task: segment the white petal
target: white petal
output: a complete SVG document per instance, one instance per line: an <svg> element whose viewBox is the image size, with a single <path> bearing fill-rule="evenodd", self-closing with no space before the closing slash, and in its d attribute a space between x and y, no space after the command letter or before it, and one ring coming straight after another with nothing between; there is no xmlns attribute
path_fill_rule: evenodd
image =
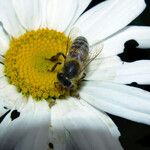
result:
<svg viewBox="0 0 150 150"><path fill-rule="evenodd" d="M118 83L129 84L133 82L136 82L140 84L150 84L150 70L149 65L150 67L150 62L149 60L145 60L137 61L130 63L122 62L118 56L113 56L115 57L98 58L93 61L89 66L89 69L87 73L85 78L86 80L105 81L109 81Z"/></svg>
<svg viewBox="0 0 150 150"><path fill-rule="evenodd" d="M0 116L2 116L7 110L8 112L8 109L15 109L19 110L24 107L25 103L26 105L26 100L21 93L18 93L15 86L9 84L7 81L6 76L5 78L4 76L0 78L0 111L1 109ZM4 107L9 108L7 109L5 111ZM25 100L22 100L23 99Z"/></svg>
<svg viewBox="0 0 150 150"><path fill-rule="evenodd" d="M0 63L0 78L4 76L4 71L3 73L4 67L4 65ZM4 59L3 56L0 56L0 60L2 63Z"/></svg>
<svg viewBox="0 0 150 150"><path fill-rule="evenodd" d="M4 84L2 80L3 80L2 77L3 79L3 75L1 73L1 68L4 66L0 64L0 117L9 110L5 109L7 106L8 105L5 105L3 98L1 94L3 92L1 89L1 86L2 88L3 89L2 85L3 87L4 85ZM4 98L5 98L5 97L4 96Z"/></svg>
<svg viewBox="0 0 150 150"><path fill-rule="evenodd" d="M78 18L88 6L92 0L78 0L78 2L77 6L78 4L77 9L75 15L70 24L68 28L67 29L68 33L70 29L75 22Z"/></svg>
<svg viewBox="0 0 150 150"><path fill-rule="evenodd" d="M1 25L0 26L0 54L2 54L3 55L9 47L9 37L4 31Z"/></svg>
<svg viewBox="0 0 150 150"><path fill-rule="evenodd" d="M135 121L140 122L147 124L150 124L150 93L146 91L136 88L118 84L102 82L95 81L97 82L88 81L86 85L83 88L80 94L80 95L84 100L88 102L95 107L112 114L125 118Z"/></svg>
<svg viewBox="0 0 150 150"><path fill-rule="evenodd" d="M125 63L119 66L116 71L116 76L114 80L112 81L115 82L126 84L129 84L133 82L136 82L140 84L150 84L150 61L148 60L141 60L143 61L138 61L131 63Z"/></svg>
<svg viewBox="0 0 150 150"><path fill-rule="evenodd" d="M66 150L66 141L67 143L66 135L63 124L62 125L61 111L64 111L59 109L58 110L57 104L55 105L51 108L51 125L49 137L50 141L49 142L53 144L55 149L56 150Z"/></svg>
<svg viewBox="0 0 150 150"><path fill-rule="evenodd" d="M39 29L38 28L40 27L41 23L42 16L41 16L42 14L41 7L39 3L39 0L11 0L13 1L13 5L16 12L16 14L23 27L27 30Z"/></svg>
<svg viewBox="0 0 150 150"><path fill-rule="evenodd" d="M46 102L44 101L40 102L36 102L30 99L27 104L20 112L20 117L12 121L11 120L9 115L6 116L4 120L0 125L1 134L0 135L0 149L5 149L9 150L13 149L18 150L25 150L29 149L36 150L47 150L48 146L48 132L50 121L50 113L49 108Z"/></svg>
<svg viewBox="0 0 150 150"><path fill-rule="evenodd" d="M150 48L150 27L134 26L130 26L125 28L124 29L110 38L103 42L104 45L102 53L101 52L102 57L106 57L114 55L116 55L123 52L124 48L124 43L129 40L131 40L133 39L137 41L139 45L138 47L141 48Z"/></svg>
<svg viewBox="0 0 150 150"><path fill-rule="evenodd" d="M85 80L86 78L86 80L90 80L107 81L111 81L115 79L116 77L116 71L122 64L123 63L118 56L114 56L114 57L101 58L99 57L92 61L89 65L89 69L87 73L86 74Z"/></svg>
<svg viewBox="0 0 150 150"><path fill-rule="evenodd" d="M73 18L75 15L77 8L77 0L50 0L52 1L48 1L47 6L47 24L48 28L52 29L56 29L60 31L64 31L70 23Z"/></svg>
<svg viewBox="0 0 150 150"><path fill-rule="evenodd" d="M2 76L0 79L0 90L2 90L7 86L9 85L7 78L4 76ZM4 67L5 66L1 65L1 75L3 75L3 72ZM3 92L0 92L0 94L3 94Z"/></svg>
<svg viewBox="0 0 150 150"><path fill-rule="evenodd" d="M66 149L70 150L71 149L86 150L111 149L116 149L114 150L122 149L120 144L118 140L119 135L120 135L118 130L114 123L113 122L107 115L103 113L98 111L84 102L84 101L71 98L65 101L57 101L57 103L52 109L52 128L54 126L55 130L53 130L53 134L62 130L62 125L66 138L66 143L67 141ZM59 141L54 141L54 150L56 146L56 150L60 149L57 146L59 142L65 137L62 135L63 136L57 139ZM57 125L57 129L56 127L53 124ZM61 129L58 128L61 126Z"/></svg>
<svg viewBox="0 0 150 150"><path fill-rule="evenodd" d="M23 28L20 24L20 22L19 22L17 17L16 16L15 11L13 7L12 2L11 0L0 0L0 20L2 23L4 28L11 36L16 37L24 33L25 32Z"/></svg>
<svg viewBox="0 0 150 150"><path fill-rule="evenodd" d="M104 2L91 9L81 16L75 25L75 26L79 28L84 36L89 40L90 44L93 44L105 39L118 31L124 27L128 24L141 13L144 9L145 8L145 4L144 0L127 0L123 1L119 0L108 0Z"/></svg>
<svg viewBox="0 0 150 150"><path fill-rule="evenodd" d="M0 103L0 124L2 122L5 117L3 116L6 115L7 115L10 111L10 110L6 108L8 107L5 107L1 106L1 101ZM6 113L7 113L7 114L6 114Z"/></svg>
<svg viewBox="0 0 150 150"><path fill-rule="evenodd" d="M40 28L44 28L48 27L47 24L47 9L49 0L38 0L41 11L41 23Z"/></svg>

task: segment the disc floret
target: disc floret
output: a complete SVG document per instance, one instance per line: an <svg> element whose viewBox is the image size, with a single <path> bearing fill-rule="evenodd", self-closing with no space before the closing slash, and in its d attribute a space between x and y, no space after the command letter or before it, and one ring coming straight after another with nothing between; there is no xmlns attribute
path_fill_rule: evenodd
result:
<svg viewBox="0 0 150 150"><path fill-rule="evenodd" d="M51 61L50 58L54 56L58 53L62 53L66 56L68 42L70 42L64 33L58 32L54 30L44 29L38 29L40 30L26 32L26 33L18 38L13 38L10 43L10 46L8 50L5 55L5 59L4 63L5 67L4 72L10 83L16 86L20 92L27 96L31 95L33 98L38 99L48 99L52 97L54 97L58 98L62 95L65 95L65 91L66 90L57 88L54 84L58 82L57 78L57 74L62 68L64 60L64 57L59 57L59 62L63 63L59 65L58 65L56 69L52 72L51 69L55 64L56 62Z"/></svg>

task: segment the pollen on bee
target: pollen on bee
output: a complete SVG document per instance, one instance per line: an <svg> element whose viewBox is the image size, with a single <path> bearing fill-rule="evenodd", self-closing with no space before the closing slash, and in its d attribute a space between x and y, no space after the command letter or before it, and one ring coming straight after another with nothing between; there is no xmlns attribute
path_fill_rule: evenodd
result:
<svg viewBox="0 0 150 150"><path fill-rule="evenodd" d="M65 91L65 90L61 89L61 92L57 87L56 88L54 83L58 81L57 76L57 72L61 71L62 65L58 65L54 71L50 71L56 63L56 62L51 61L47 60L60 53L65 55L66 53L68 42L70 43L71 42L69 38L63 33L55 31L56 30L42 29L38 29L40 30L26 32L26 33L18 38L14 38L11 40L9 48L4 56L5 56L4 64L5 66L4 72L10 83L16 86L19 91L23 94L27 96L31 95L34 98L39 100L46 99L50 102L49 98L54 97L59 98L59 96L64 95ZM59 57L59 62L63 62L64 60L63 56Z"/></svg>

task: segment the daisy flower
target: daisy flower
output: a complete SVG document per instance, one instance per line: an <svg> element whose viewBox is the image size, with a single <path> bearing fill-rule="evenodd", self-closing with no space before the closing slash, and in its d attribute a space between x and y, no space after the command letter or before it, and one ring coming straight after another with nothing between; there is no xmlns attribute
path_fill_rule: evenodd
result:
<svg viewBox="0 0 150 150"><path fill-rule="evenodd" d="M120 135L117 127L105 112L135 121L147 124L150 124L150 96L149 92L136 88L123 85L135 82L142 84L150 84L150 77L149 60L143 60L137 61L130 63L122 62L117 55L123 52L125 42L132 39L137 40L139 48L150 48L150 27L126 26L142 12L146 6L144 0L108 0L103 2L83 13L92 0L0 0L0 150L44 150L48 149L63 150L68 150L72 149L85 150L112 149L118 150L123 149L118 139ZM68 36L69 31L73 28L77 28L81 31L80 35L84 36L88 40L91 50L95 48L97 44L103 43L103 49L100 55L89 64L84 83L78 91L80 99L66 95L66 90L59 88L54 84L58 82L57 73L61 70L63 63L57 66L53 72L49 70L56 64L50 59L60 53L66 54L67 45L71 44L71 40ZM59 61L63 62L64 58L60 56ZM59 97L63 95L64 99Z"/></svg>

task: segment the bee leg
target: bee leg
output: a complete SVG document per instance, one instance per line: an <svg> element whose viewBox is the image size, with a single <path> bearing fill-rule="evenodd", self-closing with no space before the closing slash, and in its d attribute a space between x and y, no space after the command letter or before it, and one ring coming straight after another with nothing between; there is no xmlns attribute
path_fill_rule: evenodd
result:
<svg viewBox="0 0 150 150"><path fill-rule="evenodd" d="M63 89L63 88L60 84L59 82L54 82L54 86L59 90L62 91Z"/></svg>
<svg viewBox="0 0 150 150"><path fill-rule="evenodd" d="M76 99L80 100L81 98L79 94L79 93L74 92L70 92L70 94L71 96L76 98Z"/></svg>
<svg viewBox="0 0 150 150"><path fill-rule="evenodd" d="M65 57L63 58L66 59L66 56L61 52L60 52L50 58L49 60L53 62L59 61L58 60L58 58L61 56Z"/></svg>
<svg viewBox="0 0 150 150"><path fill-rule="evenodd" d="M81 78L82 81L86 76L86 73L83 73L82 77Z"/></svg>
<svg viewBox="0 0 150 150"><path fill-rule="evenodd" d="M78 99L79 101L80 97L80 96L78 92L77 93L78 86L79 85L75 84L71 86L69 93L69 95Z"/></svg>
<svg viewBox="0 0 150 150"><path fill-rule="evenodd" d="M84 81L85 76L86 78L86 73L83 73L83 74L77 83L77 85L80 85L81 82Z"/></svg>
<svg viewBox="0 0 150 150"><path fill-rule="evenodd" d="M55 87L57 88L61 87L60 86L59 82L54 82Z"/></svg>
<svg viewBox="0 0 150 150"><path fill-rule="evenodd" d="M74 97L78 99L79 101L81 97L80 96L78 92Z"/></svg>
<svg viewBox="0 0 150 150"><path fill-rule="evenodd" d="M56 69L57 65L60 65L61 63L62 62L58 62L51 68L50 72L52 72Z"/></svg>

